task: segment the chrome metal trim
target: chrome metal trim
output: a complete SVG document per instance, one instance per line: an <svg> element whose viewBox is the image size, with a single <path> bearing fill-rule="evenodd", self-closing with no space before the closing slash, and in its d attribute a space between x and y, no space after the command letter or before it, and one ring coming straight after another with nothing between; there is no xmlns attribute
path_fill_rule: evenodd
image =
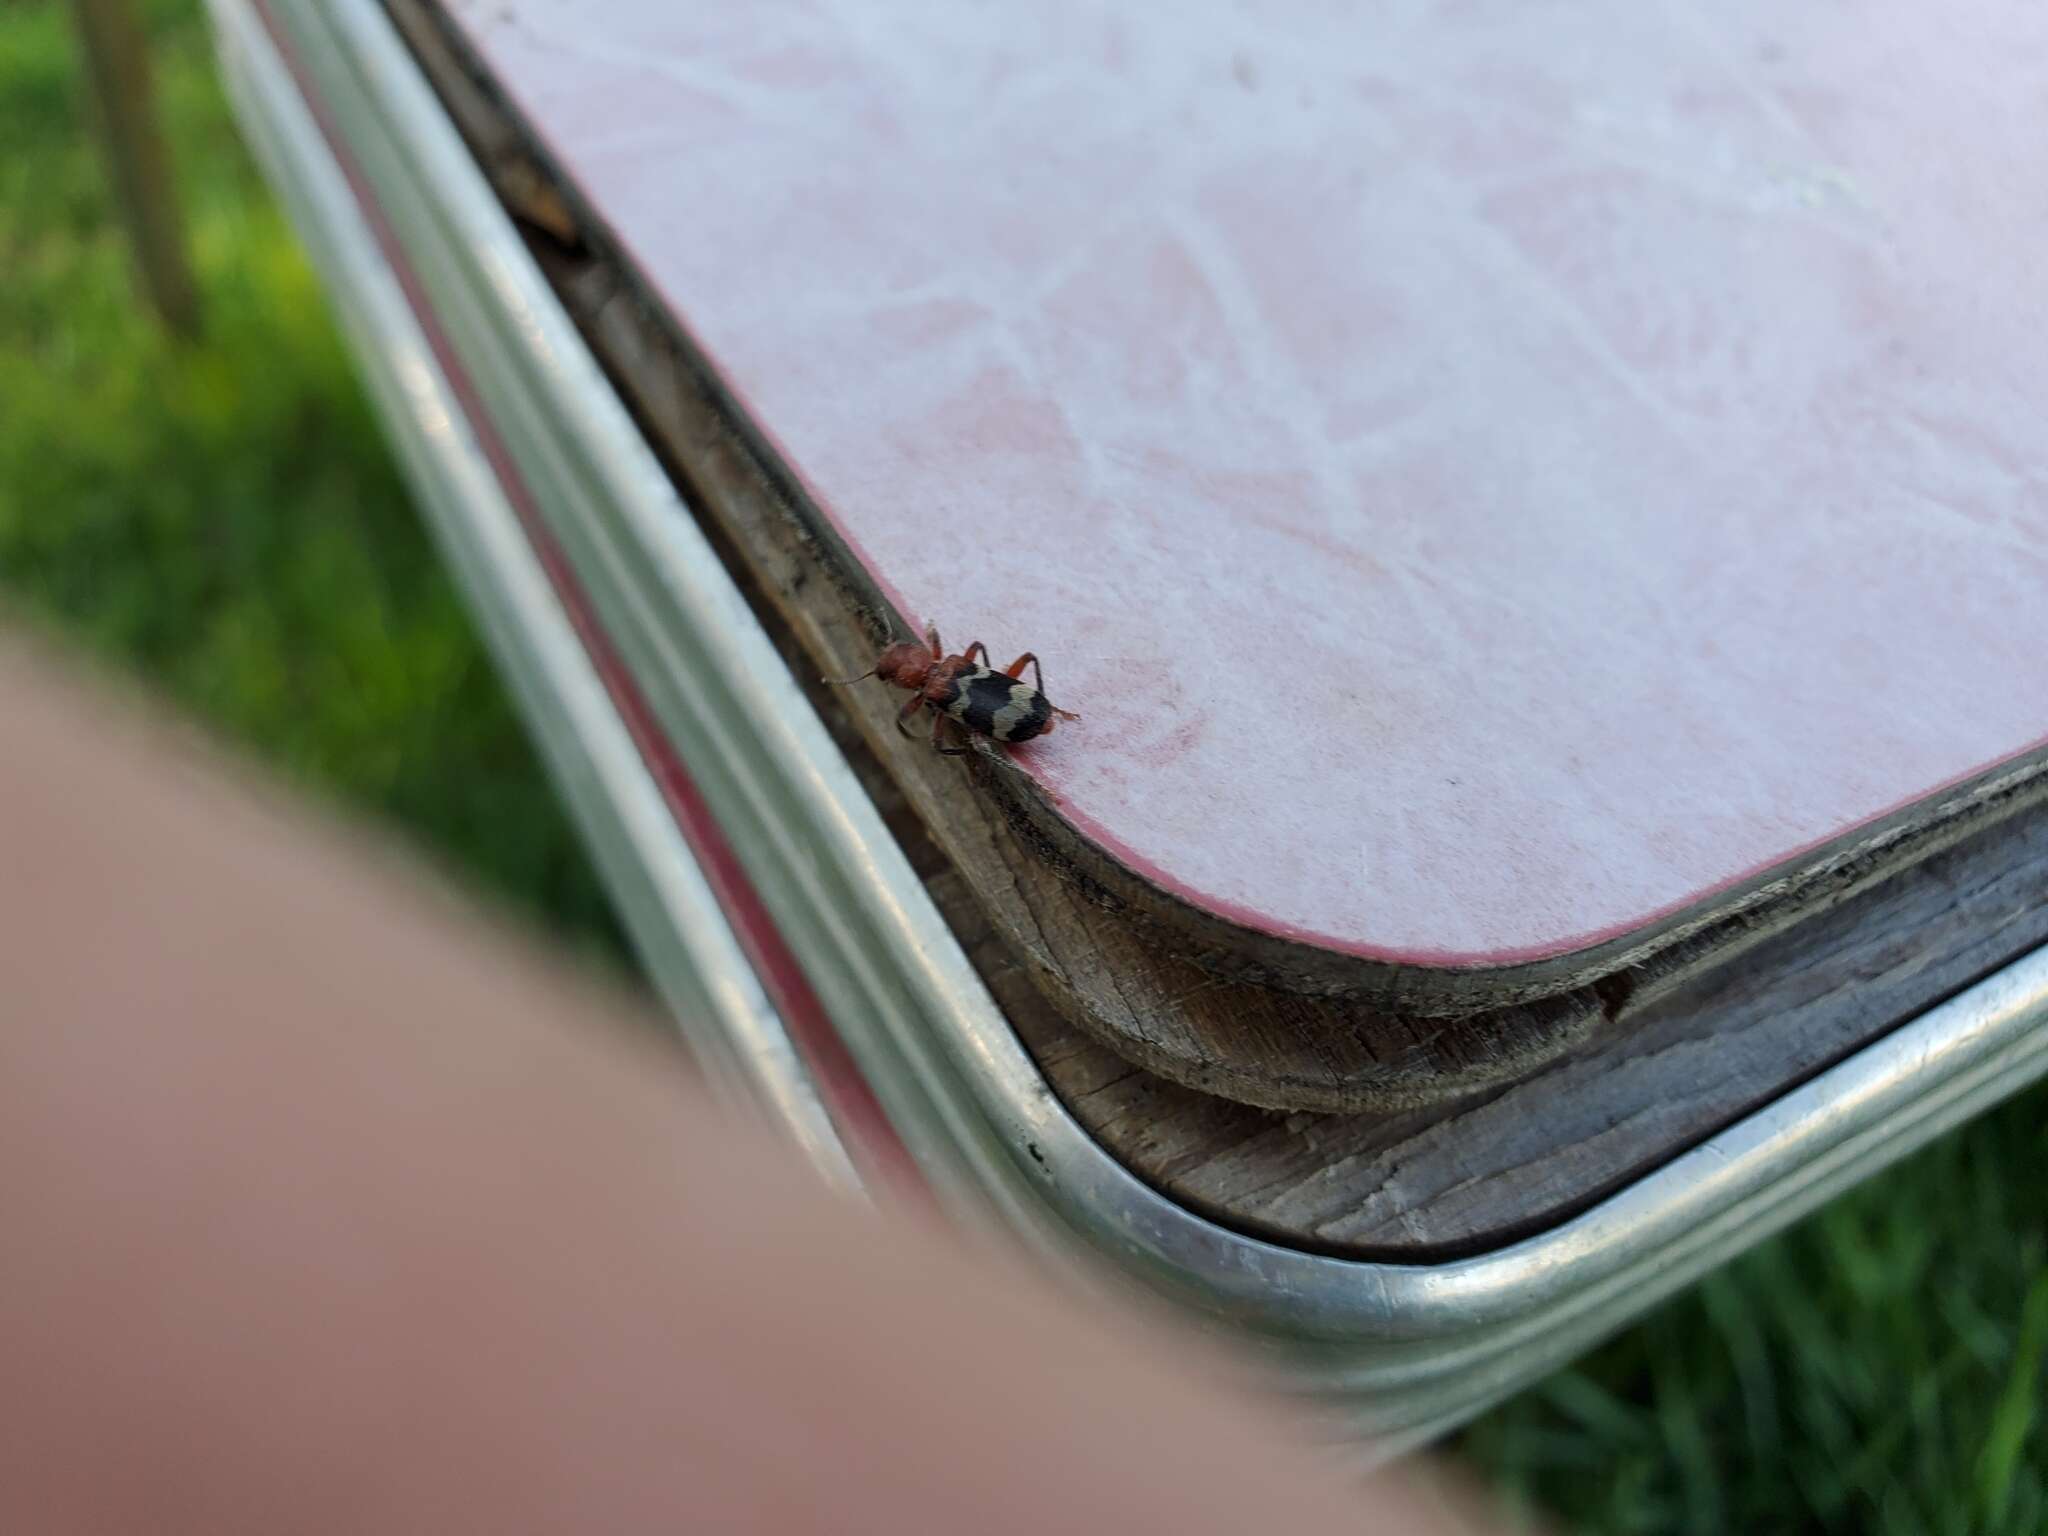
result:
<svg viewBox="0 0 2048 1536"><path fill-rule="evenodd" d="M337 302L359 364L439 542L598 863L655 983L697 1057L737 1102L761 1105L832 1178L854 1183L851 1165L713 894L677 828L472 432L401 289L361 216L358 203L261 22L243 0L212 0L217 50L240 121Z"/></svg>
<svg viewBox="0 0 2048 1536"><path fill-rule="evenodd" d="M783 667L521 243L417 66L374 0L309 0L279 12L390 216L408 255L615 636L840 1030L918 1161L963 1219L998 1217L1059 1263L1079 1248L1265 1352L1299 1388L1328 1399L1343 1433L1373 1435L1382 1454L1446 1428L1580 1351L1709 1268L2048 1069L2048 954L2031 954L1558 1228L1494 1252L1436 1266L1363 1263L1311 1254L1235 1234L1158 1195L1105 1154L1065 1111L1018 1042L814 714L792 689L752 687ZM211 0L221 15L246 15L245 0ZM761 1070L802 1070L780 1054Z"/></svg>

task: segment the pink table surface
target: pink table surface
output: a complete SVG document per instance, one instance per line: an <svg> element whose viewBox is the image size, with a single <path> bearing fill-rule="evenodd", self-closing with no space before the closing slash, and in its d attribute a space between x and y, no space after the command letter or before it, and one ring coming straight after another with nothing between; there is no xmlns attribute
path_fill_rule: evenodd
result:
<svg viewBox="0 0 2048 1536"><path fill-rule="evenodd" d="M1037 649L1054 699L1085 718L1017 754L1082 832L1199 905L1256 927L1362 955L1453 966L1548 957L1628 932L2040 742L2048 719L2048 8L1983 1L1693 7L1625 1L1141 6L537 0L458 0L453 10L502 84L904 613L997 654Z"/></svg>

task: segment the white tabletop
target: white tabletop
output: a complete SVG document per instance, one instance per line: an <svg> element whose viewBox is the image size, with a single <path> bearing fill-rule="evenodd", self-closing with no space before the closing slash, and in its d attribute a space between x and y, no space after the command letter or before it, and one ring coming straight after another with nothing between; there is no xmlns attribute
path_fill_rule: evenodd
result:
<svg viewBox="0 0 2048 1536"><path fill-rule="evenodd" d="M1193 902L1258 928L1355 953L1429 964L1495 964L1555 955L1633 930L2041 742L2048 720L2048 9L1969 0L1829 6L1403 3L1099 7L613 0L454 0L486 63L905 615L995 653L1039 652L1052 698L1085 718L1016 753L1087 836Z"/></svg>

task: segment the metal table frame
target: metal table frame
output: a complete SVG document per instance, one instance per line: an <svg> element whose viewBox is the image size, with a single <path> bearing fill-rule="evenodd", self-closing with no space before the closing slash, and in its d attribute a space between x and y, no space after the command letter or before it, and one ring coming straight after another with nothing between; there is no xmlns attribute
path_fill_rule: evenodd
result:
<svg viewBox="0 0 2048 1536"><path fill-rule="evenodd" d="M222 62L242 121L321 269L388 430L658 988L699 1055L732 1095L779 1122L832 1178L858 1185L904 1156L955 1218L1019 1235L1050 1261L1144 1287L1263 1353L1281 1383L1326 1403L1333 1435L1389 1454L1439 1433L1575 1355L1715 1265L2048 1070L2048 954L2031 953L1557 1228L1478 1257L1416 1267L1345 1261L1242 1236L1165 1199L1112 1160L1068 1115L1006 1023L817 717L780 679L785 667L525 248L423 74L376 0L210 0ZM766 975L758 925L764 914L797 977ZM793 994L837 1031L830 1048L792 1024ZM750 899L745 911L706 866L730 860Z"/></svg>

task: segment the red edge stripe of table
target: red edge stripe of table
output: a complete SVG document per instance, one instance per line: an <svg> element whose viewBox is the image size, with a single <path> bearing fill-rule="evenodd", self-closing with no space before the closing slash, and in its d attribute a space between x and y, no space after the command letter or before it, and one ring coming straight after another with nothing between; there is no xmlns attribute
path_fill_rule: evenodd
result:
<svg viewBox="0 0 2048 1536"><path fill-rule="evenodd" d="M289 37L277 26L269 0L254 0L259 15L321 130L467 419L495 475L682 835L698 860L745 953L816 1083L830 1116L863 1166L898 1191L926 1191L921 1174L776 926L680 758L604 629L575 572L550 531L433 312L415 273L357 163L308 77Z"/></svg>

